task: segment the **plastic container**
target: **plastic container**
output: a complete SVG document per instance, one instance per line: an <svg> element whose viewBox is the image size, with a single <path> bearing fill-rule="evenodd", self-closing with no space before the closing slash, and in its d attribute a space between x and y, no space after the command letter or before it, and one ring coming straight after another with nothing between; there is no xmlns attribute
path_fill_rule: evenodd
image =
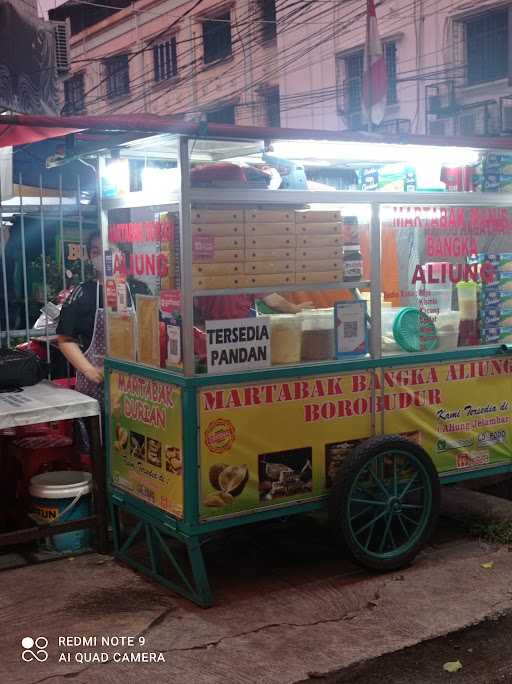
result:
<svg viewBox="0 0 512 684"><path fill-rule="evenodd" d="M311 361L332 360L335 354L334 335L334 313L332 308L328 308L302 312L302 353L301 357L303 361Z"/></svg>
<svg viewBox="0 0 512 684"><path fill-rule="evenodd" d="M441 312L435 321L436 331L439 343L436 351L448 351L456 349L458 345L460 315L460 311L448 311L444 312Z"/></svg>
<svg viewBox="0 0 512 684"><path fill-rule="evenodd" d="M90 473L79 471L54 471L37 475L31 478L29 491L32 499L31 506L31 516L38 524L45 525L60 522L68 522L81 519L91 515L91 501L92 477ZM74 552L84 550L90 546L91 536L90 530L85 529L59 534L45 540L45 547L49 550L64 552Z"/></svg>
<svg viewBox="0 0 512 684"><path fill-rule="evenodd" d="M413 307L381 309L382 343L383 351L401 351L414 352L434 350L438 345L437 335L434 323L430 317L418 309ZM397 349L393 343L393 339L397 346Z"/></svg>
<svg viewBox="0 0 512 684"><path fill-rule="evenodd" d="M458 302L461 320L468 320L473 321L477 319L478 315L477 295L478 291L477 284L473 281L462 281L456 284L458 298Z"/></svg>
<svg viewBox="0 0 512 684"><path fill-rule="evenodd" d="M270 317L270 331L271 335L270 344L272 365L282 364L297 363L301 361L301 347L302 335L301 316L297 314L275 314Z"/></svg>
<svg viewBox="0 0 512 684"><path fill-rule="evenodd" d="M419 308L429 316L435 316L442 312L452 310L452 301L453 285L449 279L449 268L450 264L447 262L428 262L422 266L425 275L427 279L431 276L437 280L442 280L443 276L443 265L445 268L444 272L447 282L431 283L416 282L416 292L419 304Z"/></svg>

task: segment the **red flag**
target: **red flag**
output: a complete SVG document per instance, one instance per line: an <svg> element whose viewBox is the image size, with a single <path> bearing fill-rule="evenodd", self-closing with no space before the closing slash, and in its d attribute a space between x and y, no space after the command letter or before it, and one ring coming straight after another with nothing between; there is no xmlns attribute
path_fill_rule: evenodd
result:
<svg viewBox="0 0 512 684"><path fill-rule="evenodd" d="M367 0L367 24L362 91L362 106L370 125L379 125L384 118L387 98L387 75L385 59L381 40L379 36L374 0Z"/></svg>

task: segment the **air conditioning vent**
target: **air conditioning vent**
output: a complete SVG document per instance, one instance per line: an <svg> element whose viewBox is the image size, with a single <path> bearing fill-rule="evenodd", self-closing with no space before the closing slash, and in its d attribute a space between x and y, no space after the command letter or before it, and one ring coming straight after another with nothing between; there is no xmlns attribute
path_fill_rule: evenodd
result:
<svg viewBox="0 0 512 684"><path fill-rule="evenodd" d="M70 56L69 41L70 31L68 22L52 22L54 27L55 42L56 64L57 72L60 74L65 74L69 73L70 67Z"/></svg>

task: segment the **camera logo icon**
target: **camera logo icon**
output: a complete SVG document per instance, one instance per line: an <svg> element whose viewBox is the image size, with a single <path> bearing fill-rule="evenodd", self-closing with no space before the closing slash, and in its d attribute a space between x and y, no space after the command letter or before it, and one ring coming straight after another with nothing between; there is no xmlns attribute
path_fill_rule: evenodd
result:
<svg viewBox="0 0 512 684"><path fill-rule="evenodd" d="M39 662L45 662L48 658L48 651L46 650L48 646L48 638L41 636L34 638L27 636L22 639L21 644L23 649L21 655L23 662L31 662L35 660Z"/></svg>

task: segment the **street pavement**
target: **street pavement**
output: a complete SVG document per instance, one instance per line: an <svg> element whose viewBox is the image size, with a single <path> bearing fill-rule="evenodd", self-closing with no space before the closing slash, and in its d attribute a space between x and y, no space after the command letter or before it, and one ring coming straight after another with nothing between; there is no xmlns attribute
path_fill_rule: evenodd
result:
<svg viewBox="0 0 512 684"><path fill-rule="evenodd" d="M512 609L512 556L507 547L494 547L466 537L459 527L443 522L430 546L425 549L411 568L390 574L369 574L351 563L331 546L327 526L317 518L301 516L289 521L243 528L210 545L207 559L217 604L209 609L201 609L107 557L94 554L0 572L0 661L1 683L22 684L73 682L77 684L137 682L191 684L291 684L323 676L499 616ZM119 643L122 637L134 639L131 643ZM37 652L47 638L48 646Z"/></svg>

